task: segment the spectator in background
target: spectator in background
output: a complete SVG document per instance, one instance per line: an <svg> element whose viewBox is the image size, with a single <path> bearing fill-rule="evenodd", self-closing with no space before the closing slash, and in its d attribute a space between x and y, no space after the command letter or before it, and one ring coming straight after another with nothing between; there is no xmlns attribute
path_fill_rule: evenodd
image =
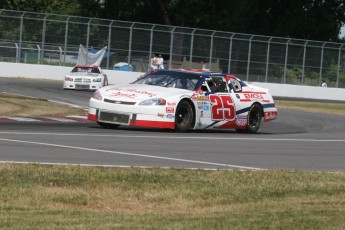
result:
<svg viewBox="0 0 345 230"><path fill-rule="evenodd" d="M158 68L157 64L158 60L158 59L155 54L153 54L153 58L151 60L151 70L159 69Z"/></svg>
<svg viewBox="0 0 345 230"><path fill-rule="evenodd" d="M159 57L157 59L157 68L160 69L164 69L164 65L163 64L164 60L162 56L163 55L159 55Z"/></svg>

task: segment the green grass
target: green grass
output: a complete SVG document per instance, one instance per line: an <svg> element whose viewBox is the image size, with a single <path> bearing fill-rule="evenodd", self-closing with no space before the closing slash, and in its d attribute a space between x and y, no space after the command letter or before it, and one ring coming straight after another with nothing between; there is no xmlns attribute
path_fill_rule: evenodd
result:
<svg viewBox="0 0 345 230"><path fill-rule="evenodd" d="M345 173L281 171L229 171L221 170L217 171L176 169L107 168L72 166L46 166L30 164L0 164L0 229L7 229L345 229Z"/></svg>
<svg viewBox="0 0 345 230"><path fill-rule="evenodd" d="M73 107L62 104L52 102L45 99L29 97L19 95L15 95L4 93L0 93L0 116L15 116L28 117L33 116L37 117L44 116L55 116L78 115L86 115L87 113L86 111L80 108Z"/></svg>
<svg viewBox="0 0 345 230"><path fill-rule="evenodd" d="M323 101L324 102L308 101L299 101L279 100L275 100L275 103L278 109L287 109L304 111L308 112L325 113L325 114L338 115L345 116L345 103L339 103Z"/></svg>

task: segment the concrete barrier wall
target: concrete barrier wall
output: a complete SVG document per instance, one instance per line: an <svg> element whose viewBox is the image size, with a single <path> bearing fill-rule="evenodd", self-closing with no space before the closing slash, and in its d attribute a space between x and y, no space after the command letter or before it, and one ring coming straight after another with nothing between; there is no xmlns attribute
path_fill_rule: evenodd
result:
<svg viewBox="0 0 345 230"><path fill-rule="evenodd" d="M309 99L328 100L345 101L345 89L339 88L329 88L310 86L293 85L287 84L259 83L261 82L252 82L251 84L264 88L268 88L270 92L273 96L286 97L298 98Z"/></svg>
<svg viewBox="0 0 345 230"><path fill-rule="evenodd" d="M339 101L345 101L345 89L337 88L324 88L320 87L306 86L283 84L279 84L255 82L251 82L251 84L264 88L268 88L273 96L309 99L334 100ZM0 77L17 77L32 78L56 80L63 81L65 75L71 71L72 67L51 66L47 65L28 64L14 63L0 62ZM109 70L103 70L108 76L109 84L124 84L132 82L144 73Z"/></svg>
<svg viewBox="0 0 345 230"><path fill-rule="evenodd" d="M72 67L67 67L44 65L32 64L10 63L4 62L0 62L0 77L15 77L34 78L43 79L58 80L63 81L65 75L69 73L72 69ZM108 77L109 84L117 84L128 83L132 82L138 78L138 77L144 73L134 72L119 71L109 70L104 70Z"/></svg>

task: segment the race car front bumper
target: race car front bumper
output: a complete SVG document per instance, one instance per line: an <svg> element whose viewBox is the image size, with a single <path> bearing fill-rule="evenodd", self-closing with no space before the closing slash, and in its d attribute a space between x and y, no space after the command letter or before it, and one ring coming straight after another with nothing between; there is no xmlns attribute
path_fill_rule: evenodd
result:
<svg viewBox="0 0 345 230"><path fill-rule="evenodd" d="M167 111L165 106L145 106L131 105L117 104L107 103L91 98L89 103L88 116L89 120L98 122L116 124L130 126L144 127L161 128L165 128L174 129L175 125L175 114Z"/></svg>
<svg viewBox="0 0 345 230"><path fill-rule="evenodd" d="M84 90L96 90L102 87L103 85L103 83L87 83L89 84L82 83L66 82L65 80L63 88L65 89L69 89Z"/></svg>

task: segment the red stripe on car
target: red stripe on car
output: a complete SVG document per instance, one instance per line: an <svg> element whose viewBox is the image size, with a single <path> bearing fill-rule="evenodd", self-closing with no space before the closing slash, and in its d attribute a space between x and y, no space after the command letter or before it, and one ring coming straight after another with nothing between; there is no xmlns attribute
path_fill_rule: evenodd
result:
<svg viewBox="0 0 345 230"><path fill-rule="evenodd" d="M97 118L95 114L88 114L88 120L95 121L97 121Z"/></svg>
<svg viewBox="0 0 345 230"><path fill-rule="evenodd" d="M163 128L173 129L175 128L175 124L174 122L156 121L140 120L136 120L134 125L132 122L132 119L130 122L130 126L146 127Z"/></svg>

